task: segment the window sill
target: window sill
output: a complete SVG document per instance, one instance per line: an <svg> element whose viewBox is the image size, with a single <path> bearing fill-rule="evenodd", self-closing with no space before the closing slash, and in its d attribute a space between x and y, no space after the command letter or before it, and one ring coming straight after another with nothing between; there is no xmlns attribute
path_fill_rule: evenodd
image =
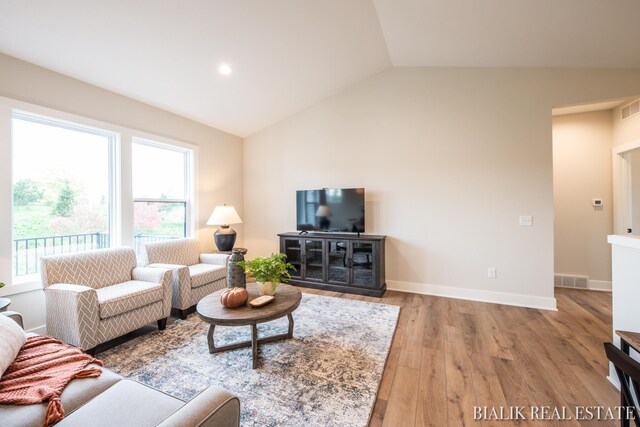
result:
<svg viewBox="0 0 640 427"><path fill-rule="evenodd" d="M42 290L42 285L40 279L36 277L23 279L12 284L8 284L2 288L0 288L0 297L5 297L22 293L29 292L36 290Z"/></svg>

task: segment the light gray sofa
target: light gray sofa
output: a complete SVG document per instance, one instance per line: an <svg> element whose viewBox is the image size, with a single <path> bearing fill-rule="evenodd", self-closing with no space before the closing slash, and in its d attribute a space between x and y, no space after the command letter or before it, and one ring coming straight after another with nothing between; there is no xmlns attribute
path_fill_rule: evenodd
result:
<svg viewBox="0 0 640 427"><path fill-rule="evenodd" d="M237 396L221 388L210 386L187 403L134 381L128 380L101 366L102 374L98 378L73 379L64 390L60 397L66 416L56 427L82 426L103 427L144 427L148 426L169 427L238 427L240 419L240 403ZM30 405L0 405L0 426L5 427L41 427L45 417L46 403ZM2 312L0 315L6 315L15 320L22 326L22 317L16 312Z"/></svg>
<svg viewBox="0 0 640 427"><path fill-rule="evenodd" d="M225 254L200 254L200 245L197 239L186 238L145 244L145 251L147 267L169 269L173 271L173 290L172 307L178 310L181 318L185 319L190 310L194 306L205 296L225 287L227 283L227 267L229 255Z"/></svg>
<svg viewBox="0 0 640 427"><path fill-rule="evenodd" d="M43 257L41 261L41 277L46 300L46 322L48 335L92 353L95 346L135 330L149 323L158 322L159 329L164 329L171 310L172 288L172 278L170 270L153 268L138 268L135 252L130 248L117 248Z"/></svg>

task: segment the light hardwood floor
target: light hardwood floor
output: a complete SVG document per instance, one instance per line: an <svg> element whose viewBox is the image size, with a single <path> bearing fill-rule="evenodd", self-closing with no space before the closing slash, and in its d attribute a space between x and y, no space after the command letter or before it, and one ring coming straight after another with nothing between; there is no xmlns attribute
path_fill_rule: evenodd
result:
<svg viewBox="0 0 640 427"><path fill-rule="evenodd" d="M607 364L602 343L611 340L611 293L566 289L555 289L559 310L555 312L388 291L382 299L305 289L304 292L399 305L401 309L399 320L369 426L454 426L463 425L484 426L513 424L508 422L474 421L473 406L535 406L566 407L569 415L574 415L575 406L615 406L619 404L617 392L607 380ZM613 426L619 423L612 421L520 421L517 425L584 425Z"/></svg>

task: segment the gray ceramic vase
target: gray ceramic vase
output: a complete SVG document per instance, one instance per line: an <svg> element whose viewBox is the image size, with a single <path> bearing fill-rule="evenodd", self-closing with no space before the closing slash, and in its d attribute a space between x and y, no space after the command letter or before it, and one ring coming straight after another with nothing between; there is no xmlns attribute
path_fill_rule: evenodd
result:
<svg viewBox="0 0 640 427"><path fill-rule="evenodd" d="M245 260L242 251L233 250L232 254L229 259L228 265L227 286L229 288L239 287L246 288L246 276L244 270L238 263Z"/></svg>

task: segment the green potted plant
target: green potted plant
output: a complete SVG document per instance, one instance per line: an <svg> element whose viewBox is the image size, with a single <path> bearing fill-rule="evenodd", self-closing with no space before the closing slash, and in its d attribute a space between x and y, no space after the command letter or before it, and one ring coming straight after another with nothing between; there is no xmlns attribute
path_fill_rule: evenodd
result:
<svg viewBox="0 0 640 427"><path fill-rule="evenodd" d="M0 282L0 288L4 287L5 285L5 283L4 282Z"/></svg>
<svg viewBox="0 0 640 427"><path fill-rule="evenodd" d="M244 270L256 279L260 295L274 295L277 287L280 283L284 283L287 279L291 278L289 270L295 270L294 266L286 261L286 255L282 253L274 253L269 257L256 257L249 261L243 261L238 263Z"/></svg>

